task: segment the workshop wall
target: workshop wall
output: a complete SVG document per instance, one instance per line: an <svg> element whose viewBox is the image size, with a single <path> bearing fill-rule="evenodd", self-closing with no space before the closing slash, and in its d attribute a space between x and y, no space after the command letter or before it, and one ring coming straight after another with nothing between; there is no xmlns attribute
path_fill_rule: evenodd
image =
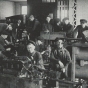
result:
<svg viewBox="0 0 88 88"><path fill-rule="evenodd" d="M80 24L80 19L86 19L88 22L88 9L87 11L88 7L88 0L77 0L77 24Z"/></svg>
<svg viewBox="0 0 88 88"><path fill-rule="evenodd" d="M0 1L0 20L5 19L5 17L13 16L14 15L20 15L21 13L21 5L18 3L7 1Z"/></svg>

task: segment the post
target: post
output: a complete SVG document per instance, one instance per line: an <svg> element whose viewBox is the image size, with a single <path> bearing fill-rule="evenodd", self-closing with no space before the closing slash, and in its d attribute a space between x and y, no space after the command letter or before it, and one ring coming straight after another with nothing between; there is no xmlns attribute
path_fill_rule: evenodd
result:
<svg viewBox="0 0 88 88"><path fill-rule="evenodd" d="M71 81L75 82L75 58L76 60L75 55L76 47L72 47L72 65L71 69L72 67L71 74Z"/></svg>
<svg viewBox="0 0 88 88"><path fill-rule="evenodd" d="M56 79L59 79L60 75L59 77L60 74L57 70L56 75ZM56 81L56 88L60 88L59 85L59 81Z"/></svg>
<svg viewBox="0 0 88 88"><path fill-rule="evenodd" d="M43 80L40 80L39 83L39 88L43 88Z"/></svg>

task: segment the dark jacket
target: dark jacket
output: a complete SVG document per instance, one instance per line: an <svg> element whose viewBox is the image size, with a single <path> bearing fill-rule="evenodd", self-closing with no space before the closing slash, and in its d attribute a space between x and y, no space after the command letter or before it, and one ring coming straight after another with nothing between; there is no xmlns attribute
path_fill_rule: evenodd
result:
<svg viewBox="0 0 88 88"><path fill-rule="evenodd" d="M37 43L36 45L36 49L35 50L40 52L40 53L44 51L45 51L45 47L44 44L38 45Z"/></svg>
<svg viewBox="0 0 88 88"><path fill-rule="evenodd" d="M66 36L69 38L72 38L73 37L73 33L74 29L72 25L70 23L66 25L64 23L63 28L63 32L66 32Z"/></svg>
<svg viewBox="0 0 88 88"><path fill-rule="evenodd" d="M22 37L22 33L25 27L25 25L21 23L18 25L19 24L16 25L17 31L17 39L21 39Z"/></svg>
<svg viewBox="0 0 88 88"><path fill-rule="evenodd" d="M60 25L56 25L55 23L54 28L54 32L62 32L62 26Z"/></svg>
<svg viewBox="0 0 88 88"><path fill-rule="evenodd" d="M53 26L50 20L49 24L46 20L44 24L43 22L42 31L50 30L49 31L49 32L53 32Z"/></svg>
<svg viewBox="0 0 88 88"><path fill-rule="evenodd" d="M63 48L64 49L58 49L60 50L56 49L52 50L51 54L51 58L54 59L55 59L62 62L64 65L65 66L71 62L71 58L70 54L67 49Z"/></svg>
<svg viewBox="0 0 88 88"><path fill-rule="evenodd" d="M7 29L8 36L7 39L10 43L12 40L12 42L16 41L17 38L16 33L16 24L11 23L10 25L12 26L12 30Z"/></svg>
<svg viewBox="0 0 88 88"><path fill-rule="evenodd" d="M38 65L39 68L44 69L43 63L43 59L41 54L37 51L36 50L33 54L27 53L27 56L31 59L32 63L32 64L37 65Z"/></svg>
<svg viewBox="0 0 88 88"><path fill-rule="evenodd" d="M88 30L88 27L87 26L84 28L83 29L81 25L78 25L75 30L74 33L74 38L78 31L78 35L77 38L82 38L83 36L83 31Z"/></svg>
<svg viewBox="0 0 88 88"><path fill-rule="evenodd" d="M27 29L28 35L30 33L31 40L33 37L34 39L40 35L41 27L41 26L40 22L36 19L33 20L35 21L30 21L29 20Z"/></svg>
<svg viewBox="0 0 88 88"><path fill-rule="evenodd" d="M0 43L3 47L6 43L5 40L1 35L0 37Z"/></svg>

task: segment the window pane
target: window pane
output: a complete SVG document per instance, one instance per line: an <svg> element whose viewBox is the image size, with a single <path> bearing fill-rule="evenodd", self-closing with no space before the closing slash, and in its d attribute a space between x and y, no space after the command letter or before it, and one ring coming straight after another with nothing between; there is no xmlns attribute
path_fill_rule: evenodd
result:
<svg viewBox="0 0 88 88"><path fill-rule="evenodd" d="M58 7L57 12L57 17L61 19L61 20L66 17L68 17L68 11L69 5L68 0L58 0L58 1L57 5L58 3L57 9Z"/></svg>
<svg viewBox="0 0 88 88"><path fill-rule="evenodd" d="M43 3L48 3L55 2L55 0L42 0Z"/></svg>
<svg viewBox="0 0 88 88"><path fill-rule="evenodd" d="M27 6L22 6L22 14L27 14Z"/></svg>

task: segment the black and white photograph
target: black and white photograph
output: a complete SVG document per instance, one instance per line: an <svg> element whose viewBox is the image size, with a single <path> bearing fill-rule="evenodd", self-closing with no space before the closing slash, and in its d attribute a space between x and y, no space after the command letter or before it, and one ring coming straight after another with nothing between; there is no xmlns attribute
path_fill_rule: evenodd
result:
<svg viewBox="0 0 88 88"><path fill-rule="evenodd" d="M0 0L0 88L88 88L88 9L88 0Z"/></svg>

